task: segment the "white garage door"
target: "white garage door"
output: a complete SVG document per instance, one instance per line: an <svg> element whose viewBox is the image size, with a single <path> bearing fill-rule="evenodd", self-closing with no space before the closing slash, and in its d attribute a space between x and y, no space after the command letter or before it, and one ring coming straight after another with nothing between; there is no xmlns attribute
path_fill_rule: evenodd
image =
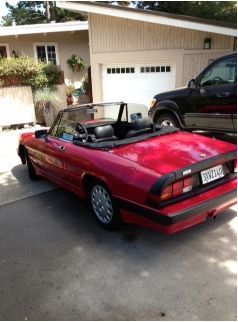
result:
<svg viewBox="0 0 238 322"><path fill-rule="evenodd" d="M103 65L102 71L103 93L103 102L118 101L122 101L134 103L141 103L148 106L150 102L156 94L166 91L171 90L175 88L175 63L150 63L146 64L113 64Z"/></svg>

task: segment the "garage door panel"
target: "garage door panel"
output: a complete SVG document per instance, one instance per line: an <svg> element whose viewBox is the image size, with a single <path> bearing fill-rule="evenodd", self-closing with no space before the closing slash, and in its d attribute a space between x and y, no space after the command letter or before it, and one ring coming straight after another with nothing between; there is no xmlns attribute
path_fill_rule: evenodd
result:
<svg viewBox="0 0 238 322"><path fill-rule="evenodd" d="M103 90L103 101L118 101L122 100L135 103L140 103L148 105L153 96L161 92L171 90L175 88L175 63L160 63L154 64L148 63L150 64L143 64L105 65L104 64L102 72Z"/></svg>

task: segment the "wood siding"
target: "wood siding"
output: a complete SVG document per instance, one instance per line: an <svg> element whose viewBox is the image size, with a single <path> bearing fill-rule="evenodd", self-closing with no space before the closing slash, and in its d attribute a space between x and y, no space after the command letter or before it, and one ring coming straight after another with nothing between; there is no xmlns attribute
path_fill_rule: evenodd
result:
<svg viewBox="0 0 238 322"><path fill-rule="evenodd" d="M234 41L234 37L218 34L193 30L151 23L96 14L89 14L89 25L90 55L92 70L92 75L93 97L95 101L101 101L103 97L102 90L102 65L110 63L128 63L171 62L175 64L176 68L176 75L175 86L179 87L187 85L188 81L196 76L208 65L210 60L218 57L233 51ZM204 38L211 38L211 49L203 49Z"/></svg>
<svg viewBox="0 0 238 322"><path fill-rule="evenodd" d="M190 50L199 50L203 49L203 44L204 38L208 37L212 38L212 49L227 49L232 48L233 42L233 37L217 34L211 34L209 32L204 32L181 28L131 20L112 17L103 15L91 14L90 17L90 24L92 53L104 53L123 52L149 50L179 49Z"/></svg>
<svg viewBox="0 0 238 322"><path fill-rule="evenodd" d="M82 57L85 61L88 67L90 65L89 50L89 44L88 31L75 31L74 33L70 32L52 33L46 34L24 35L20 35L17 37L12 36L0 37L0 42L9 44L10 56L13 50L14 51L20 54L29 56L34 58L33 43L41 42L45 43L50 42L59 44L58 45L59 63L64 72L65 80L73 82L80 81L82 77L83 73L87 73L86 70L80 73L72 72L69 68L67 64L67 60L72 54L76 54Z"/></svg>

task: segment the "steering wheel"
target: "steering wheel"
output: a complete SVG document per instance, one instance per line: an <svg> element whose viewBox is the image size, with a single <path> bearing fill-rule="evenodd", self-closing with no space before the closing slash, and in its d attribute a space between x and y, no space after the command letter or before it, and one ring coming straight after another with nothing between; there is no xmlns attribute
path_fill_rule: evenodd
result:
<svg viewBox="0 0 238 322"><path fill-rule="evenodd" d="M221 77L217 76L216 75L213 79L213 83L214 85L218 84L222 84L224 81Z"/></svg>
<svg viewBox="0 0 238 322"><path fill-rule="evenodd" d="M88 140L88 132L85 126L81 123L77 123L76 129L76 133L74 135L75 139L79 139L83 142L87 142Z"/></svg>

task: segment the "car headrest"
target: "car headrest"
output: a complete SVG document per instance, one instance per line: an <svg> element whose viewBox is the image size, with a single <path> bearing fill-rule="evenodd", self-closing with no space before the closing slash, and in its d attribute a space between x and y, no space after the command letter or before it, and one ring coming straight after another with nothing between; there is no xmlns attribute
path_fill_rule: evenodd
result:
<svg viewBox="0 0 238 322"><path fill-rule="evenodd" d="M138 131L143 129L150 128L151 128L151 123L149 119L148 118L144 118L142 119L138 119L133 122L133 124L134 130Z"/></svg>
<svg viewBox="0 0 238 322"><path fill-rule="evenodd" d="M136 131L148 128L152 128L152 124L150 120L147 118L142 118L135 120L133 123L134 130L136 130Z"/></svg>
<svg viewBox="0 0 238 322"><path fill-rule="evenodd" d="M110 125L103 125L105 126L100 126L95 128L94 130L94 134L96 138L96 139L109 138L114 136L114 130L112 126Z"/></svg>

